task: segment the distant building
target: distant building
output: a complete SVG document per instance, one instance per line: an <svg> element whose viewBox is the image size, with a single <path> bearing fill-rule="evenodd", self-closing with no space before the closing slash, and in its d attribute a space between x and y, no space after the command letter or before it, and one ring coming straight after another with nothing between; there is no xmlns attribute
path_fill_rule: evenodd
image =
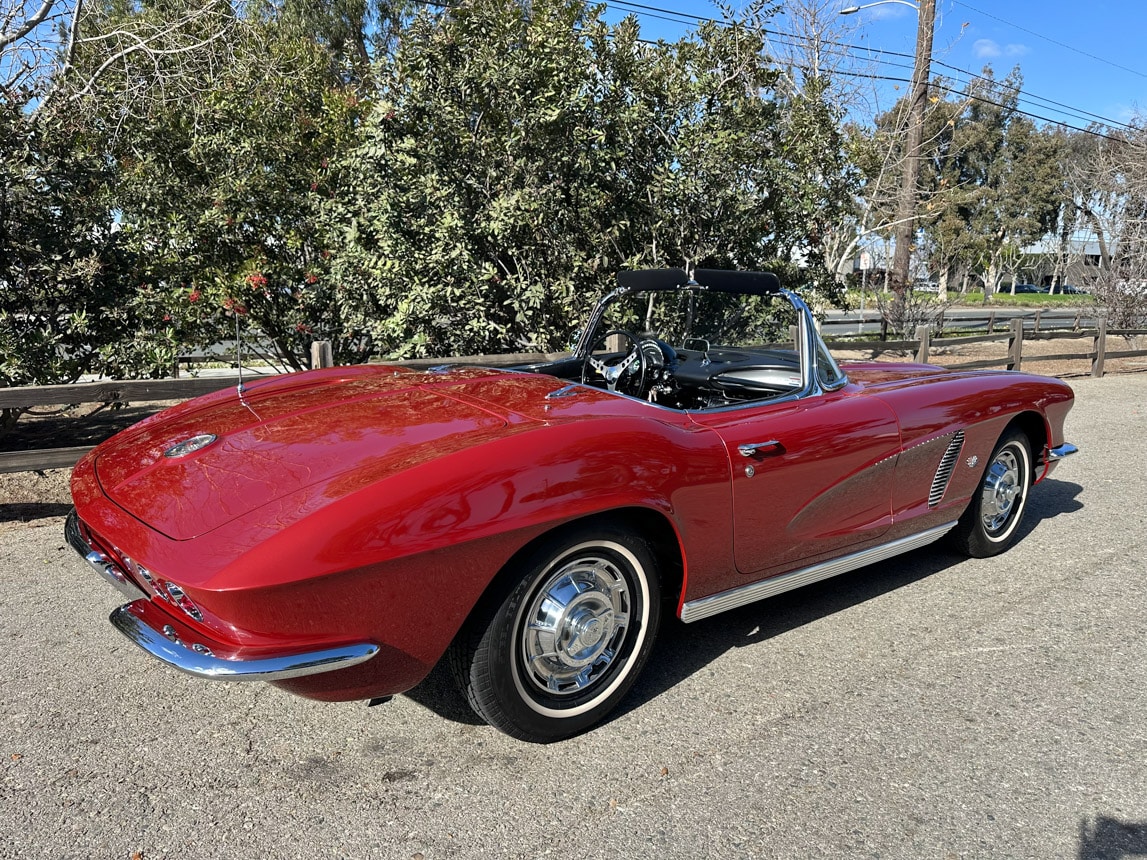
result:
<svg viewBox="0 0 1147 860"><path fill-rule="evenodd" d="M1059 285L1066 284L1086 288L1090 287L1097 281L1101 267L1101 252L1098 240L1077 238L1069 239L1064 247L1056 237L1049 236L1023 249L1024 263L1020 269L1020 277L1042 287L1050 287L1054 281ZM1061 276L1055 281L1057 273Z"/></svg>

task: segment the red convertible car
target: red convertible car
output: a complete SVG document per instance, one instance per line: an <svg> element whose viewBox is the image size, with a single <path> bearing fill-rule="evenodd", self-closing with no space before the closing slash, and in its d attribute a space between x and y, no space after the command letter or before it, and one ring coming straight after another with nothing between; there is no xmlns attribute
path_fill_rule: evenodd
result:
<svg viewBox="0 0 1147 860"><path fill-rule="evenodd" d="M198 398L147 419L94 449L75 468L66 538L92 566L131 599L110 616L116 627L152 656L202 679L268 681L297 694L323 700L375 699L407 691L445 659L475 711L490 724L521 739L544 742L568 737L598 723L626 693L647 661L664 612L690 622L924 546L943 537L970 556L993 556L1015 541L1032 487L1074 449L1062 436L1073 392L1059 380L1005 371L948 371L934 366L886 363L837 364L824 346L807 306L767 272L652 270L619 274L620 287L598 302L569 359L505 370L444 366L421 372L394 365L342 367L276 378Z"/></svg>

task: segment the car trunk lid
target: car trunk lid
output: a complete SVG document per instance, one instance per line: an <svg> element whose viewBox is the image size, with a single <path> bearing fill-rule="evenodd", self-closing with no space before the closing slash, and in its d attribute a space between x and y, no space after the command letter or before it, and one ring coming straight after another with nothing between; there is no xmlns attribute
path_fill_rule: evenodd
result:
<svg viewBox="0 0 1147 860"><path fill-rule="evenodd" d="M428 379L424 374L375 375L288 382L252 391L246 397L210 395L198 409L193 403L152 419L102 445L94 465L102 488L115 503L156 530L176 540L186 540L209 531L282 496L350 472L367 472L375 480L501 435L508 421L478 404L461 401L422 383ZM197 437L215 437L199 449L184 453L179 445Z"/></svg>

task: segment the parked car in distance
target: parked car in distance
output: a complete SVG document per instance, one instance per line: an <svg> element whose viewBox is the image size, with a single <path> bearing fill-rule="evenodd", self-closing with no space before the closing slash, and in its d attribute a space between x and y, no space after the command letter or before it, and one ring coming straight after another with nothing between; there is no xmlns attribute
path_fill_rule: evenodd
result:
<svg viewBox="0 0 1147 860"><path fill-rule="evenodd" d="M1054 288L1054 292L1065 295L1089 295L1088 291L1079 287L1071 285L1061 285Z"/></svg>
<svg viewBox="0 0 1147 860"><path fill-rule="evenodd" d="M770 273L667 269L619 273L619 286L598 300L570 356L508 370L444 364L422 372L391 364L332 368L263 380L191 400L145 420L93 449L74 469L66 541L130 601L111 613L112 624L151 656L201 679L267 682L320 701L379 700L411 689L443 660L477 715L516 738L548 743L595 726L627 693L648 659L664 614L692 622L945 539L965 555L989 558L1017 540L1033 487L1074 450L1062 433L1074 394L1063 381L1002 370L949 370L921 364L866 362L838 365L821 339L809 308ZM93 660L92 683L116 684L108 659Z"/></svg>
<svg viewBox="0 0 1147 860"><path fill-rule="evenodd" d="M1023 283L1014 285L1014 294L1040 294L1049 292L1047 288L1040 287L1034 284ZM1004 290L1006 292L1012 292L1011 288Z"/></svg>

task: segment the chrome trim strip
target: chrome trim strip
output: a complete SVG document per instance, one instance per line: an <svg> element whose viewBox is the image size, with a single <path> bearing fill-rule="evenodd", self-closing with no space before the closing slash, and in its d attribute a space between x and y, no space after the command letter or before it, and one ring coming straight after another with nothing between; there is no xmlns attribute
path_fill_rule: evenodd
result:
<svg viewBox="0 0 1147 860"><path fill-rule="evenodd" d="M957 430L942 457L932 483L928 498L928 507L935 508L942 500L945 494L962 448L965 436L963 430Z"/></svg>
<svg viewBox="0 0 1147 860"><path fill-rule="evenodd" d="M133 604L128 604L113 611L109 620L122 633L149 654L183 672L209 680L242 681L268 681L289 679L346 668L362 663L376 655L379 650L375 644L363 643L316 651L251 660L227 660L215 657L200 644L200 650L151 627L131 611Z"/></svg>
<svg viewBox="0 0 1147 860"><path fill-rule="evenodd" d="M953 521L948 523L875 547L778 576L684 603L681 612L681 620L687 623L695 621L828 578L876 563L934 542L953 528L958 522Z"/></svg>
<svg viewBox="0 0 1147 860"><path fill-rule="evenodd" d="M1048 452L1047 458L1048 462L1054 462L1065 458L1078 452L1078 448L1070 443L1064 443L1064 444L1051 449Z"/></svg>
<svg viewBox="0 0 1147 860"><path fill-rule="evenodd" d="M80 529L78 515L74 507L66 518L64 531L66 542L99 574L128 598L133 600L148 599L148 595L133 582L122 569L105 554L94 547L84 537Z"/></svg>

